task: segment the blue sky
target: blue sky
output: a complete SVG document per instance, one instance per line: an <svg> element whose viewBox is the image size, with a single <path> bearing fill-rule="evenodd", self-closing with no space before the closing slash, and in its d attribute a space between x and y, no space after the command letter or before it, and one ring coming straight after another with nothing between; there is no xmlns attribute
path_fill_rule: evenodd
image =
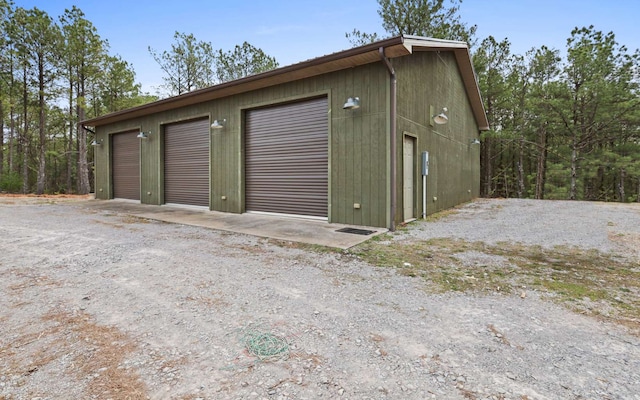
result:
<svg viewBox="0 0 640 400"><path fill-rule="evenodd" d="M85 0L14 0L15 5L27 8L37 7L46 11L54 18L63 14L65 9L76 5L96 27L101 37L109 41L112 54L118 54L133 65L139 81L146 92L155 93L158 86L162 84L162 72L148 52L148 46L161 51L169 48L175 31L194 34L198 40L211 42L215 49L230 50L237 44L247 41L277 59L282 66L350 48L344 34L356 28L362 31L383 33L376 0L269 0L209 0L113 0L107 1ZM640 0L462 0L461 15L465 23L478 25L477 35L480 40L490 35L499 40L509 38L514 53L523 54L530 48L544 45L563 50L572 28L592 25L604 32L614 31L618 42L633 50L640 48Z"/></svg>

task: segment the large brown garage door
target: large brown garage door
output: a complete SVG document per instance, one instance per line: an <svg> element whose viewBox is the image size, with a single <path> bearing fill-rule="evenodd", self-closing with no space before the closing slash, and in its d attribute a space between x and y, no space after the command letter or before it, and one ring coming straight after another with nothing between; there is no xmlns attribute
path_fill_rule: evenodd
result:
<svg viewBox="0 0 640 400"><path fill-rule="evenodd" d="M328 109L327 98L319 98L311 100L248 111L246 115L245 162L245 205L247 211L255 211L323 217L328 216Z"/></svg>
<svg viewBox="0 0 640 400"><path fill-rule="evenodd" d="M140 200L140 141L137 137L138 131L134 132L115 134L112 137L112 167L113 189L113 198Z"/></svg>
<svg viewBox="0 0 640 400"><path fill-rule="evenodd" d="M164 129L164 169L165 203L170 203L201 206L209 206L209 124L208 119L166 125Z"/></svg>

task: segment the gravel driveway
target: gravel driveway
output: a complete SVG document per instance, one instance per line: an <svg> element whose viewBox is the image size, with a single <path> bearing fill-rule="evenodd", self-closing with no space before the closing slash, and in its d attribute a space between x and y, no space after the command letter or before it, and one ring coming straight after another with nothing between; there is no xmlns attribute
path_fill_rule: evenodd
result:
<svg viewBox="0 0 640 400"><path fill-rule="evenodd" d="M423 280L399 275L394 270L370 266L347 253L315 251L299 246L201 228L156 222L89 208L73 202L29 201L0 198L0 399L404 399L640 399L640 339L619 326L583 316L546 301L533 292L523 299L516 295L432 294ZM636 257L640 235L640 205L510 200L479 200L436 222L413 224L393 239L454 237L491 242L510 241L548 246L568 244ZM628 240L613 240L621 231Z"/></svg>

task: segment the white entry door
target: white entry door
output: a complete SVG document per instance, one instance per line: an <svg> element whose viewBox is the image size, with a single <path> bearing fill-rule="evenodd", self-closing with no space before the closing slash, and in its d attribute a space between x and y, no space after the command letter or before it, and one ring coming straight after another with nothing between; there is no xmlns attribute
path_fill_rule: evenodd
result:
<svg viewBox="0 0 640 400"><path fill-rule="evenodd" d="M404 222L415 218L414 209L415 187L414 180L414 156L415 138L408 136L404 136L403 145L403 214Z"/></svg>

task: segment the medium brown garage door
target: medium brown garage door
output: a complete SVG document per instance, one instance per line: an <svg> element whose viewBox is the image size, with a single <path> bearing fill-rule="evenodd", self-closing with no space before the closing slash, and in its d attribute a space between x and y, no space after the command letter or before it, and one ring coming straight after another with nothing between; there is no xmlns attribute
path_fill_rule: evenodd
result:
<svg viewBox="0 0 640 400"><path fill-rule="evenodd" d="M170 203L201 206L209 206L209 124L208 119L166 125L164 129L164 167L165 203Z"/></svg>
<svg viewBox="0 0 640 400"><path fill-rule="evenodd" d="M140 141L137 137L138 132L132 132L116 134L112 135L112 166L113 188L113 198L140 200Z"/></svg>
<svg viewBox="0 0 640 400"><path fill-rule="evenodd" d="M246 115L245 159L245 205L247 211L255 211L323 217L328 216L328 109L327 98L319 98L307 101L248 111Z"/></svg>

